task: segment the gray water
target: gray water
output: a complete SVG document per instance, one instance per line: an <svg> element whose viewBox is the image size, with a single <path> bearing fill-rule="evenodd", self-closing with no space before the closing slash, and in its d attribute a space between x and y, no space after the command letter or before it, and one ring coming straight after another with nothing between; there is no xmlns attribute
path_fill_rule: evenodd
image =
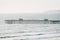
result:
<svg viewBox="0 0 60 40"><path fill-rule="evenodd" d="M0 40L59 40L60 36L60 24L4 24L0 25Z"/></svg>

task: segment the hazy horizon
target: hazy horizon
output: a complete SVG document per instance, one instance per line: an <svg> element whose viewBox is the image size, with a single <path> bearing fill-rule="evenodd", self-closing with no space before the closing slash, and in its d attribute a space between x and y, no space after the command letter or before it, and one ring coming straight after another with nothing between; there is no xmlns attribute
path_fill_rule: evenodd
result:
<svg viewBox="0 0 60 40"><path fill-rule="evenodd" d="M0 20L3 19L3 20L6 19L13 19L11 20L15 19L19 20L17 19L22 18L26 20L26 19L29 20L41 20L45 19L54 20L60 20L60 14L59 13L57 14L38 14L40 13L36 14L30 14L24 13L26 14L0 14Z"/></svg>

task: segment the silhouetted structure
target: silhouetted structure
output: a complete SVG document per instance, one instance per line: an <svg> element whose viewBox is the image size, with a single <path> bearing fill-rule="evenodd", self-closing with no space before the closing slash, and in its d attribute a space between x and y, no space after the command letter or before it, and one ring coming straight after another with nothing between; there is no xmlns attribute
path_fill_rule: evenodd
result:
<svg viewBox="0 0 60 40"><path fill-rule="evenodd" d="M10 24L60 24L60 20L50 20L46 19L42 20L24 20L21 18L18 20L5 20L5 23Z"/></svg>
<svg viewBox="0 0 60 40"><path fill-rule="evenodd" d="M44 19L44 21L48 21L48 19Z"/></svg>
<svg viewBox="0 0 60 40"><path fill-rule="evenodd" d="M21 19L20 17L19 21L23 21L22 17Z"/></svg>

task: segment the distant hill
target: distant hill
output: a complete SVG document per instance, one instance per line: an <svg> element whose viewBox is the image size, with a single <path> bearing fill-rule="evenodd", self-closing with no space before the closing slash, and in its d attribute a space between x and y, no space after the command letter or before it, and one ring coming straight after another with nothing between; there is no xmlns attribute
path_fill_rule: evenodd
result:
<svg viewBox="0 0 60 40"><path fill-rule="evenodd" d="M47 13L44 13L48 15L48 19L55 20L60 20L60 10L53 10L46 12Z"/></svg>

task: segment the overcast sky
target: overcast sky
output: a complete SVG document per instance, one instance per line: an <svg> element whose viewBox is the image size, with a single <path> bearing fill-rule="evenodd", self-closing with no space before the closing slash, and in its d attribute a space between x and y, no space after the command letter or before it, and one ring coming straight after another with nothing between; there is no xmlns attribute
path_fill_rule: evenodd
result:
<svg viewBox="0 0 60 40"><path fill-rule="evenodd" d="M44 12L50 10L60 10L60 0L0 0L0 13L39 13Z"/></svg>

